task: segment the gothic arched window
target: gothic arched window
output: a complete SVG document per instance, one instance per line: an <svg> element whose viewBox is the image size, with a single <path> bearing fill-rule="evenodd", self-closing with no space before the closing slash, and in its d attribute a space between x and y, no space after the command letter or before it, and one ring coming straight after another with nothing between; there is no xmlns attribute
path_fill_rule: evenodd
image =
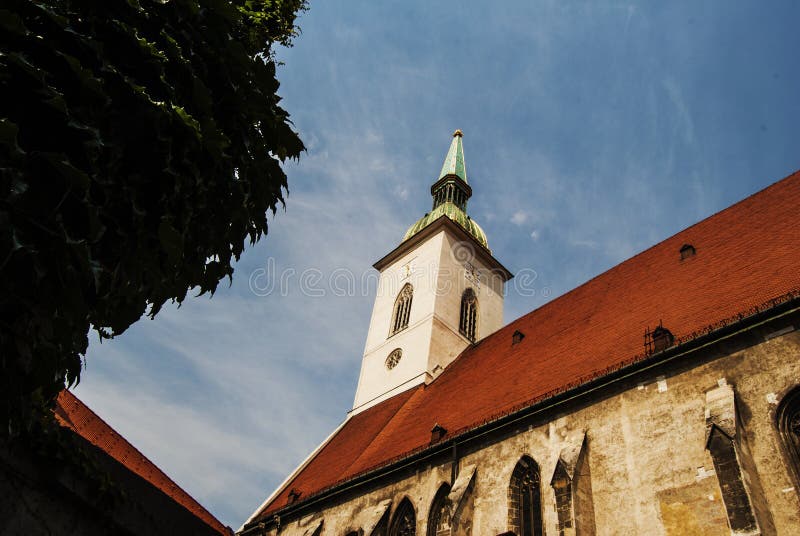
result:
<svg viewBox="0 0 800 536"><path fill-rule="evenodd" d="M389 536L415 536L416 532L416 517L414 507L406 497L400 504L395 512L394 517L390 526Z"/></svg>
<svg viewBox="0 0 800 536"><path fill-rule="evenodd" d="M543 536L539 468L533 459L524 455L513 470L508 491L508 528L518 536Z"/></svg>
<svg viewBox="0 0 800 536"><path fill-rule="evenodd" d="M790 464L790 471L795 479L795 483L800 483L800 387L796 387L784 397L779 406L776 415L778 428L787 457Z"/></svg>
<svg viewBox="0 0 800 536"><path fill-rule="evenodd" d="M389 337L404 329L408 326L413 295L413 287L407 283L401 290L397 297L395 303Z"/></svg>
<svg viewBox="0 0 800 536"><path fill-rule="evenodd" d="M432 502L430 510L428 525L427 536L450 536L451 532L451 514L447 500L448 495L450 491L450 486L445 483L439 489Z"/></svg>
<svg viewBox="0 0 800 536"><path fill-rule="evenodd" d="M469 288L462 294L459 329L460 333L468 339L473 342L475 341L477 318L477 299L473 290Z"/></svg>

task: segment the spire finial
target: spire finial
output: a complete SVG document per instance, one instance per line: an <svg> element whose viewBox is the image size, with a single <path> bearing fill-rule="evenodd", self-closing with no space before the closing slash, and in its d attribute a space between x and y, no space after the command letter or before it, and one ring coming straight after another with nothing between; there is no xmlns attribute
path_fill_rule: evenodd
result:
<svg viewBox="0 0 800 536"><path fill-rule="evenodd" d="M450 175L455 176L465 183L467 182L467 178L463 150L463 132L458 128L454 133L449 149L437 180L440 180L445 177Z"/></svg>

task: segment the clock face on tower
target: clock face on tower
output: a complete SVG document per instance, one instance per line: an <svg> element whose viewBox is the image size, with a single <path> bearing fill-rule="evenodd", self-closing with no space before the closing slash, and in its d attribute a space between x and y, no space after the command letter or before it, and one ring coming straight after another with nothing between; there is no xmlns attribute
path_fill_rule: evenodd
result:
<svg viewBox="0 0 800 536"><path fill-rule="evenodd" d="M390 353L386 360L385 365L388 370L392 370L399 362L402 357L402 351L399 347Z"/></svg>

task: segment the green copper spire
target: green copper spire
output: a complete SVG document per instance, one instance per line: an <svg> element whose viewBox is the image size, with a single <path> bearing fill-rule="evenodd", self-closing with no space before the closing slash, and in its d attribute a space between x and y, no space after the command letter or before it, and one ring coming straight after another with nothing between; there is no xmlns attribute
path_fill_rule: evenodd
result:
<svg viewBox="0 0 800 536"><path fill-rule="evenodd" d="M467 184L467 178L464 158L464 154L462 140L463 134L461 130L456 130L453 135L453 139L439 175L439 180L449 175L458 177Z"/></svg>
<svg viewBox="0 0 800 536"><path fill-rule="evenodd" d="M402 241L407 240L421 231L444 215L460 226L468 233L482 246L488 249L488 243L485 234L478 224L467 215L467 202L473 193L467 182L462 140L463 134L460 130L456 130L439 177L431 187L433 206L431 212L427 213L408 229Z"/></svg>

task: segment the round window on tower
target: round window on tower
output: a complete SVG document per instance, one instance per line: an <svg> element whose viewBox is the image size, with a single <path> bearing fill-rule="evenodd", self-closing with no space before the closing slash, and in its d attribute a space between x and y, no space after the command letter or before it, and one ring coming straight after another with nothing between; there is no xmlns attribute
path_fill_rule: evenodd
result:
<svg viewBox="0 0 800 536"><path fill-rule="evenodd" d="M402 351L399 347L390 353L386 360L385 365L388 370L393 369L397 365L400 360L402 356Z"/></svg>

